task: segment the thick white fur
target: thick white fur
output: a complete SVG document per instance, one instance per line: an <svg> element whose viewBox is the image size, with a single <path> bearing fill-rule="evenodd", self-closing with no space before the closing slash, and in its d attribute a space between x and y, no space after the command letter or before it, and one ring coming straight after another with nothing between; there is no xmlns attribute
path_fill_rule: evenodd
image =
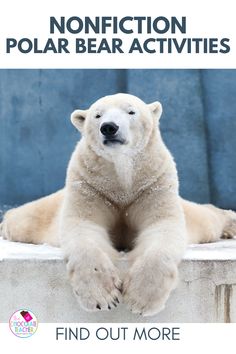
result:
<svg viewBox="0 0 236 354"><path fill-rule="evenodd" d="M81 132L83 136L72 155L68 168L65 189L52 195L7 212L1 227L3 236L11 240L26 242L60 244L63 250L74 293L82 307L91 311L112 309L122 299L133 312L145 315L152 315L162 310L170 293L177 283L178 265L184 253L187 243L212 242L223 236L232 237L236 230L235 212L221 210L210 205L200 205L183 200L178 196L178 179L174 161L162 140L158 127L158 123L162 110L160 102L147 105L137 97L125 94L118 94L100 99L86 111L78 110L73 113L71 118L72 122ZM101 124L113 121L119 128L118 134L123 143L104 145L104 139L100 130ZM119 255L118 249L126 249L130 265L129 269L122 277L115 265Z"/></svg>

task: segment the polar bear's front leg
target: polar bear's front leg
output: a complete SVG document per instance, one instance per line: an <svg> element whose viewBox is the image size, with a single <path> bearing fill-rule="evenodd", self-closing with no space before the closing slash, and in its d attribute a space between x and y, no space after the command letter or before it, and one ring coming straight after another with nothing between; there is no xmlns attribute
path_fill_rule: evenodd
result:
<svg viewBox="0 0 236 354"><path fill-rule="evenodd" d="M119 303L121 294L121 281L119 277L118 271L112 262L116 256L116 252L111 245L107 233L105 229L98 225L90 221L82 221L77 223L69 222L70 226L66 228L67 234L62 239L61 244L67 265L68 273L74 293L81 307L89 311L109 310L114 307Z"/></svg>
<svg viewBox="0 0 236 354"><path fill-rule="evenodd" d="M176 287L178 275L178 265L183 255L186 245L186 233L182 215L178 216L179 212L177 209L176 213L177 217L169 216L171 217L162 218L158 221L146 227L139 233L134 250L130 252L130 257L131 265L123 284L123 291L124 301L133 313L141 314L144 316L150 316L159 312L163 309L171 291Z"/></svg>

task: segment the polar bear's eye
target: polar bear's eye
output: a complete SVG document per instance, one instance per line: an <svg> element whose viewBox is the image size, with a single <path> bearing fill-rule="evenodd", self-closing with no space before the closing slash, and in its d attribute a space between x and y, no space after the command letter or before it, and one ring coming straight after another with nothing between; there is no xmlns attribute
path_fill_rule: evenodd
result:
<svg viewBox="0 0 236 354"><path fill-rule="evenodd" d="M135 113L135 112L131 110L127 113L130 115L134 115Z"/></svg>
<svg viewBox="0 0 236 354"><path fill-rule="evenodd" d="M101 118L101 116L102 115L98 114L94 117L98 119L99 118Z"/></svg>

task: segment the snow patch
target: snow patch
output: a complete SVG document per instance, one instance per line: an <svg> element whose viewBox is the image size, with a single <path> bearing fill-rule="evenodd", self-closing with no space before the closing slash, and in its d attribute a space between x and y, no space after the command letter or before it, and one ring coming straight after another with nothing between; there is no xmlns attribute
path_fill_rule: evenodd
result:
<svg viewBox="0 0 236 354"><path fill-rule="evenodd" d="M0 236L0 261L6 259L49 259L53 260L57 259L58 260L62 259L62 253L60 248L51 246L46 244L38 245L24 243L18 242L12 242L4 239Z"/></svg>
<svg viewBox="0 0 236 354"><path fill-rule="evenodd" d="M25 259L52 260L63 260L61 249L60 248L51 246L47 244L38 245L22 243L18 242L12 242L4 239L0 237L0 260L11 259L17 259L21 260ZM217 242L212 243L200 244L195 244L189 245L183 258L186 261L229 261L236 260L236 238L231 240L221 240ZM126 261L126 256L123 251L120 258L124 261Z"/></svg>
<svg viewBox="0 0 236 354"><path fill-rule="evenodd" d="M189 245L185 254L184 259L184 260L188 260L205 261L207 260L212 261L214 260L219 261L236 260L236 238L229 240L220 240L214 243L196 244Z"/></svg>

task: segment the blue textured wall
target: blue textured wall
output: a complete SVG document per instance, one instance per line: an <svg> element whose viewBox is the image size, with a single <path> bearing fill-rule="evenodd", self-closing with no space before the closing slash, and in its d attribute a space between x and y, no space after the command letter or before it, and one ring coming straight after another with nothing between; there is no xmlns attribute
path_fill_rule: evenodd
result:
<svg viewBox="0 0 236 354"><path fill-rule="evenodd" d="M163 103L164 113L161 122L161 129L166 143L175 157L179 173L182 196L198 202L213 202L217 205L236 209L236 99L236 70L91 70L0 70L0 204L19 204L52 192L63 186L65 177L66 168L70 155L79 136L69 121L70 113L76 108L87 108L90 104L101 96L118 92L128 92L136 95L148 102L159 100Z"/></svg>

